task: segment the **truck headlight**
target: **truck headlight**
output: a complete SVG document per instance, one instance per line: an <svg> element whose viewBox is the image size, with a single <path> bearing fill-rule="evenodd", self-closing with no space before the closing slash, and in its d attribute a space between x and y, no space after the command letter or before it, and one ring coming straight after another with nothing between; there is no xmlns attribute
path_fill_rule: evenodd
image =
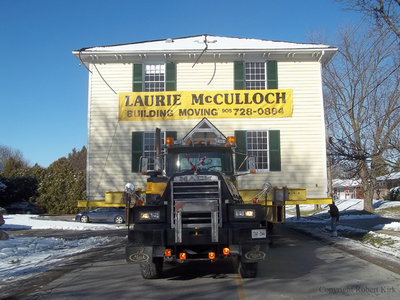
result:
<svg viewBox="0 0 400 300"><path fill-rule="evenodd" d="M253 209L234 209L234 218L245 218L254 219L256 215L255 210Z"/></svg>
<svg viewBox="0 0 400 300"><path fill-rule="evenodd" d="M143 211L145 212L140 212L139 218L141 219L139 220L159 220L160 218L160 212L158 211Z"/></svg>

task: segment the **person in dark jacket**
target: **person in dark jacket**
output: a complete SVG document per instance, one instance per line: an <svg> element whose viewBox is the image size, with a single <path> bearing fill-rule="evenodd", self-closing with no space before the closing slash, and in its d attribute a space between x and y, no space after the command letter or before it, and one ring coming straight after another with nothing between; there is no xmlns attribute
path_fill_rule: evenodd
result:
<svg viewBox="0 0 400 300"><path fill-rule="evenodd" d="M337 206L333 203L331 204L329 204L329 213L331 217L331 224L332 236L337 237L338 234L337 233L336 224L339 220L339 211Z"/></svg>

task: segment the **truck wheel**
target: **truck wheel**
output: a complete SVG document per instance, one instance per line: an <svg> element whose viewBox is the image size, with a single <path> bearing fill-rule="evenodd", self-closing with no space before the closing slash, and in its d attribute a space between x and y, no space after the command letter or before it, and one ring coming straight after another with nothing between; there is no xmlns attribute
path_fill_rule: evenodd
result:
<svg viewBox="0 0 400 300"><path fill-rule="evenodd" d="M140 265L142 277L145 279L155 279L159 278L162 272L163 262L163 258L154 258L152 262L143 263Z"/></svg>
<svg viewBox="0 0 400 300"><path fill-rule="evenodd" d="M240 260L238 271L242 278L255 278L257 274L258 267L258 263L245 263L241 261Z"/></svg>

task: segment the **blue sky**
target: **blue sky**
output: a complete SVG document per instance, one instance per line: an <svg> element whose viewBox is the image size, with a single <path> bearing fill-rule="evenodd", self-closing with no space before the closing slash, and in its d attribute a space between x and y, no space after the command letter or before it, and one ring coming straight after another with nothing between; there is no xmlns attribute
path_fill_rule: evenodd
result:
<svg viewBox="0 0 400 300"><path fill-rule="evenodd" d="M45 168L60 157L66 156L74 148L81 149L87 142L87 106L88 72L72 54L72 50L88 47L195 35L204 33L223 36L255 38L295 42L309 42L310 33L320 32L330 40L334 40L335 33L344 24L355 24L360 19L359 15L342 9L339 3L332 0L249 0L245 1L227 0L205 0L201 1L181 0L148 1L124 0L83 0L79 1L63 0L0 0L0 144L20 150L31 165L37 163Z"/></svg>

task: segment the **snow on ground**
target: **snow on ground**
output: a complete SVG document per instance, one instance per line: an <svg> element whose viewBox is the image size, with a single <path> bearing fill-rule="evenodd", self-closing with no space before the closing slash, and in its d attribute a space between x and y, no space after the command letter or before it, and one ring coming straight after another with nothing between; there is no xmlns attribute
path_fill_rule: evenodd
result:
<svg viewBox="0 0 400 300"><path fill-rule="evenodd" d="M338 234L344 236L355 236L360 234L364 234L362 241L352 241L352 243L361 243L366 246L394 256L400 259L400 240L399 235L394 233L390 235L386 234L391 231L396 232L400 231L400 222L392 222L388 224L379 224L370 228L373 230L365 230L365 223L359 226L358 221L374 220L378 222L385 219L379 215L362 214L364 204L362 199L350 199L348 200L338 200L335 202L340 212L340 220L337 226ZM298 220L295 216L294 207L287 208L287 221L294 224L300 229L308 232L313 235L323 238L329 237L331 232L330 217L328 213L329 209L328 205L323 205L322 210L308 217L303 217ZM376 200L373 204L376 211L378 212L391 208L400 207L400 201L394 201ZM300 211L314 211L314 205L300 205ZM400 219L400 215L397 211L392 214L385 215L385 217ZM336 238L338 242L342 242L347 238L340 237ZM340 221L345 221L346 225L340 224ZM380 233L379 230L386 230L385 233ZM348 225L350 223L353 225Z"/></svg>
<svg viewBox="0 0 400 300"><path fill-rule="evenodd" d="M102 230L119 229L123 229L127 227L125 225L103 224L82 223L78 222L72 222L73 218L71 215L71 221L53 221L48 219L44 216L32 215L4 215L5 223L1 228L4 229L45 229L68 230Z"/></svg>
<svg viewBox="0 0 400 300"><path fill-rule="evenodd" d="M0 288L3 283L30 277L62 264L72 256L103 245L118 243L123 243L126 238L120 237L116 237L92 236L94 237L74 240L66 240L62 238L26 237L12 237L8 240L0 241ZM5 223L0 230L32 229L81 230L103 230L124 229L126 225L100 224L96 224L62 221L55 221L49 220L44 217L33 215L4 215Z"/></svg>
<svg viewBox="0 0 400 300"><path fill-rule="evenodd" d="M8 240L0 241L0 287L4 283L31 276L65 263L71 256L103 245L123 242L124 237L104 237L94 236L89 238L74 240L67 240L60 238L28 237L12 237ZM5 230L28 229L85 230L105 230L124 229L126 225L104 224L97 224L74 222L71 215L71 221L54 221L42 216L28 215L4 215L5 223L0 229ZM337 227L339 234L364 233L369 239L363 242L367 247L400 257L400 239L394 236L358 228L354 226L343 225L339 223ZM294 216L294 207L287 207L287 221L301 227L314 235L330 236L330 222L327 205L322 206L323 211L315 213L311 218L302 218L298 221ZM346 214L363 210L363 200L353 199L335 201L341 213L340 219L346 221L379 218L375 215ZM379 200L373 203L377 211L393 207L400 207L400 202ZM400 222L393 222L388 224L378 224L374 230L384 229L396 232L400 231ZM301 205L301 211L314 211L314 205ZM362 243L341 237L337 237L338 241L342 241L349 243ZM400 219L399 214L394 217Z"/></svg>

